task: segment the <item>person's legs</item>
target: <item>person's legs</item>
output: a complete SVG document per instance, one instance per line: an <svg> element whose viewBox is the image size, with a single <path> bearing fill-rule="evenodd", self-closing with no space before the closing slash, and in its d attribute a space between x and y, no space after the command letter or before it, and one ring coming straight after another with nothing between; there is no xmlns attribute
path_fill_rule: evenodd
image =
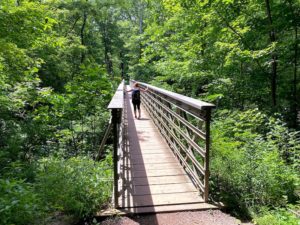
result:
<svg viewBox="0 0 300 225"><path fill-rule="evenodd" d="M137 107L139 114L139 118L141 118L141 113L140 106L141 102L140 101L137 103Z"/></svg>
<svg viewBox="0 0 300 225"><path fill-rule="evenodd" d="M137 118L136 113L137 104L133 102L132 103L134 108L134 112L135 118Z"/></svg>

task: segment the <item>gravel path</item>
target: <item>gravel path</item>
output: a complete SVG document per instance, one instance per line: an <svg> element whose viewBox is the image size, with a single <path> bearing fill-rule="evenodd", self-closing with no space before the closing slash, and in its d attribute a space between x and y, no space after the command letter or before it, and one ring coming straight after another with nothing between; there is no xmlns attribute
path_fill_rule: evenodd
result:
<svg viewBox="0 0 300 225"><path fill-rule="evenodd" d="M241 224L246 225L253 225L250 223L243 223L239 220L229 215L224 213L219 210L210 210L206 211L183 212L171 213L165 213L146 215L142 215L131 217L121 217L107 219L99 224L103 225L237 225Z"/></svg>

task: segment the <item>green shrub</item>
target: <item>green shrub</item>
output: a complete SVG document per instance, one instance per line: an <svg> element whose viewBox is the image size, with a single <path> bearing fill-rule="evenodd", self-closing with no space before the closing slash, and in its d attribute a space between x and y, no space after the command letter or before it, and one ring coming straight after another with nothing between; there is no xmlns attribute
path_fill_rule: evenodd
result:
<svg viewBox="0 0 300 225"><path fill-rule="evenodd" d="M300 221L298 217L294 214L285 209L276 209L278 210L266 211L262 212L261 214L254 219L255 224L260 225L299 225L300 223Z"/></svg>
<svg viewBox="0 0 300 225"><path fill-rule="evenodd" d="M281 152L281 148L276 140L276 135L271 135L274 129L270 124L270 119L265 115L256 110L249 110L245 112L227 112L223 114L213 123L212 132L212 147L211 178L212 182L211 187L211 195L216 200L224 202L230 208L240 214L250 216L249 209L254 209L263 206L283 206L290 201L295 201L295 191L299 183L299 176L293 166L288 165L282 156ZM287 147L284 151L288 151Z"/></svg>
<svg viewBox="0 0 300 225"><path fill-rule="evenodd" d="M16 224L23 225L32 224L34 221L42 216L42 206L40 203L38 195L34 193L34 189L30 184L26 183L22 180L8 179L0 179L0 224L4 225L9 224Z"/></svg>
<svg viewBox="0 0 300 225"><path fill-rule="evenodd" d="M97 162L85 157L76 157L65 160L56 158L46 158L39 161L40 166L37 176L37 189L44 201L50 211L56 210L63 211L74 215L80 218L93 214L102 207L108 204L111 197L112 184L111 177L112 177L111 170L112 161L110 155L104 162Z"/></svg>

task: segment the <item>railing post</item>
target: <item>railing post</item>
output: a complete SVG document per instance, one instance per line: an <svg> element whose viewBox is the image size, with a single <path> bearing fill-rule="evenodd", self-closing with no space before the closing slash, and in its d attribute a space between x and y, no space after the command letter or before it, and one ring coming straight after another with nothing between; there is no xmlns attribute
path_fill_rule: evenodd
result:
<svg viewBox="0 0 300 225"><path fill-rule="evenodd" d="M119 136L119 128L121 121L121 109L112 109L111 113L112 113L113 134L113 158L114 176L114 207L117 208L118 206L118 199L119 195L118 190L118 182L119 178L118 173L118 160Z"/></svg>
<svg viewBox="0 0 300 225"><path fill-rule="evenodd" d="M205 149L205 162L204 169L205 167L204 184L204 201L206 202L208 201L209 189L209 178L210 174L209 167L209 163L210 159L209 155L210 151L210 127L211 113L211 109L206 109L205 128L206 132Z"/></svg>
<svg viewBox="0 0 300 225"><path fill-rule="evenodd" d="M119 191L118 187L119 173L119 167L118 163L120 154L122 150L123 142L123 127L122 116L124 105L124 79L120 84L111 101L108 106L108 109L112 110L111 111L111 118L113 133L113 174L114 178L113 191L113 203L115 208L118 208L119 204L118 203Z"/></svg>

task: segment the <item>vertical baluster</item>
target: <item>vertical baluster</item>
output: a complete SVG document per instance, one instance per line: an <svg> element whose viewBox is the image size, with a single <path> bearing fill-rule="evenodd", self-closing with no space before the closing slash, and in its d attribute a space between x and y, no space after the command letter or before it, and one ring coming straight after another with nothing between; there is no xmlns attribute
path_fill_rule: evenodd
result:
<svg viewBox="0 0 300 225"><path fill-rule="evenodd" d="M118 199L119 195L118 188L118 182L119 178L118 171L118 159L119 137L119 133L121 121L121 116L122 110L120 109L112 109L112 114L113 132L113 157L114 175L114 205L116 209L118 206Z"/></svg>

